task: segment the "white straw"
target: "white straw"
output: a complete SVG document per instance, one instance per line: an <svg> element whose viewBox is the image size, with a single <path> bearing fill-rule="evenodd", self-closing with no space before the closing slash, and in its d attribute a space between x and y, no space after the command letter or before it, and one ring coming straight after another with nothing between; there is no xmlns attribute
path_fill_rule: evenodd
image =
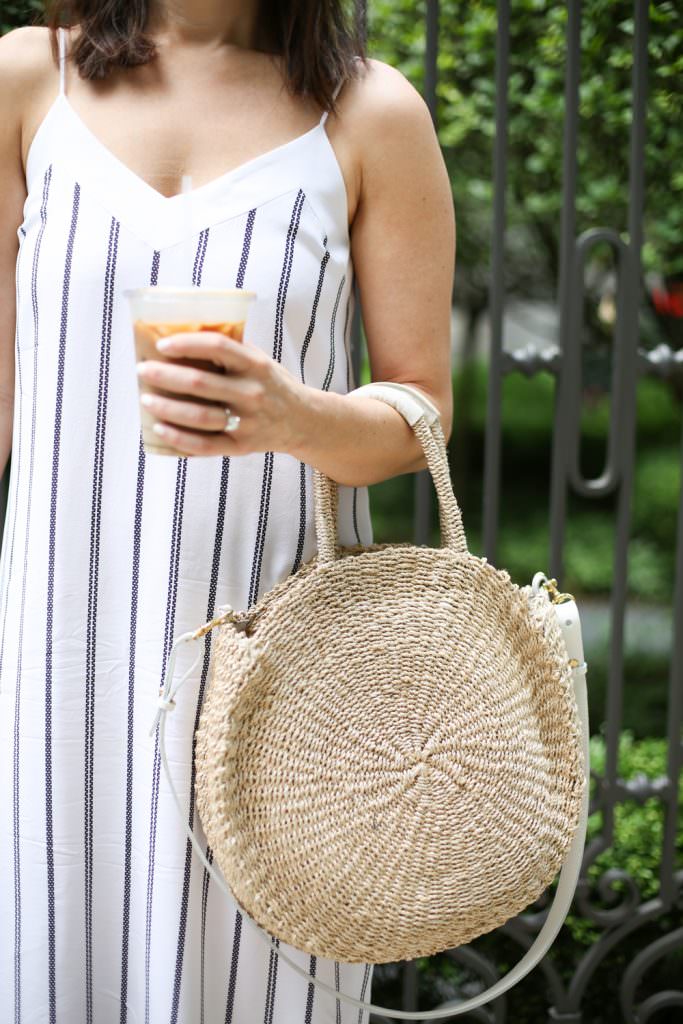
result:
<svg viewBox="0 0 683 1024"><path fill-rule="evenodd" d="M192 190L192 179L191 175L183 175L181 181L181 195L188 197L184 203L184 212L185 226L188 238L194 234L193 227L193 218L191 204L189 201L189 194Z"/></svg>

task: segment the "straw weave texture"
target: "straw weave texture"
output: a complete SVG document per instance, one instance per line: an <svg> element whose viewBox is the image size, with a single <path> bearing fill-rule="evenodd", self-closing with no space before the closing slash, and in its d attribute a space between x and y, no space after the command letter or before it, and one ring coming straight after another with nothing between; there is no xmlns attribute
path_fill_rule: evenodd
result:
<svg viewBox="0 0 683 1024"><path fill-rule="evenodd" d="M196 737L196 795L199 815L215 859L237 901L265 930L301 950L348 962L386 962L428 955L463 944L500 925L532 903L558 874L578 822L584 778L578 719L566 651L556 612L545 591L514 585L508 573L462 549L461 520L443 509L444 548L397 544L339 549L334 546L335 488L319 476L316 493L323 518L321 553L214 634L211 675Z"/></svg>

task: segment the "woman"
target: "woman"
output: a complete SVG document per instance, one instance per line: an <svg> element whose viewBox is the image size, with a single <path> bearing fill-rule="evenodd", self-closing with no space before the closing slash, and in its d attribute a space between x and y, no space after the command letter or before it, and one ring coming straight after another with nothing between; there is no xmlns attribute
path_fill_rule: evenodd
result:
<svg viewBox="0 0 683 1024"><path fill-rule="evenodd" d="M315 553L311 466L340 482L340 542L372 542L366 485L425 466L416 438L398 413L377 400L356 397L348 350L354 273L360 286L373 379L412 382L437 402L448 437L451 419L449 344L455 230L449 183L429 113L418 94L399 72L377 60L362 60L362 40L336 0L56 0L50 22L72 26L60 34L34 26L0 39L0 473L13 453L0 568L0 992L7 1021L106 1024L347 1022L365 1019L278 964L278 943L268 950L195 859L160 773L158 736L148 736L172 638L210 619L219 603L244 608ZM244 288L257 292L242 345L211 334L177 336L170 353L222 361L225 375L149 361L143 378L178 398L157 398L151 409L175 455L146 455L141 444L135 359L124 289L149 283ZM207 678L211 633L202 664L169 725L169 756L197 835L204 838L193 807L192 741ZM370 998L371 966L319 960L296 951L304 968L352 995ZM191 175L192 191L181 193L182 176Z"/></svg>

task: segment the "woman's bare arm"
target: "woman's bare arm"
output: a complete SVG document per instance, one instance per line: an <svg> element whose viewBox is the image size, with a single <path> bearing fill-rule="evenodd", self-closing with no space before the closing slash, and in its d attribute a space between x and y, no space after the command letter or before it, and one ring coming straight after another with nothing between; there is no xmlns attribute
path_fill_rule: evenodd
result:
<svg viewBox="0 0 683 1024"><path fill-rule="evenodd" d="M400 72L374 59L365 80L348 85L340 115L344 117L356 151L361 154L362 180L359 205L352 227L352 253L360 292L372 379L413 384L430 396L439 409L446 437L450 437L452 419L451 348L451 302L455 261L455 216L449 179L428 108L419 94ZM388 476L423 468L426 464L415 435L398 413L379 401L353 396L311 393L294 454L319 468L338 481L356 484L375 482Z"/></svg>
<svg viewBox="0 0 683 1024"><path fill-rule="evenodd" d="M4 474L11 448L15 381L14 363L15 307L15 275L18 240L17 232L23 218L23 208L26 196L25 176L22 157L24 114L44 84L47 75L56 73L50 66L50 54L46 29L27 28L15 30L0 38L0 476Z"/></svg>

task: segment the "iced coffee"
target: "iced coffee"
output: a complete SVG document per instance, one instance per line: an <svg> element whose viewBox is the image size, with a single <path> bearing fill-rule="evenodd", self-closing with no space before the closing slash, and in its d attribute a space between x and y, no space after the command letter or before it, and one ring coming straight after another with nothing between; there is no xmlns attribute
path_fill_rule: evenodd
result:
<svg viewBox="0 0 683 1024"><path fill-rule="evenodd" d="M242 343L249 304L256 297L255 293L237 289L219 291L195 289L149 287L126 292L131 307L136 363L150 359L197 367L210 372L225 373L225 368L220 361L166 355L156 348L156 343L160 338L180 333L218 332ZM178 451L168 444L152 429L157 419L145 406L139 403L143 445L146 453L178 455ZM146 392L182 400L183 396L178 392L166 392L137 377L139 395ZM211 400L188 394L186 399L198 404L217 404Z"/></svg>

